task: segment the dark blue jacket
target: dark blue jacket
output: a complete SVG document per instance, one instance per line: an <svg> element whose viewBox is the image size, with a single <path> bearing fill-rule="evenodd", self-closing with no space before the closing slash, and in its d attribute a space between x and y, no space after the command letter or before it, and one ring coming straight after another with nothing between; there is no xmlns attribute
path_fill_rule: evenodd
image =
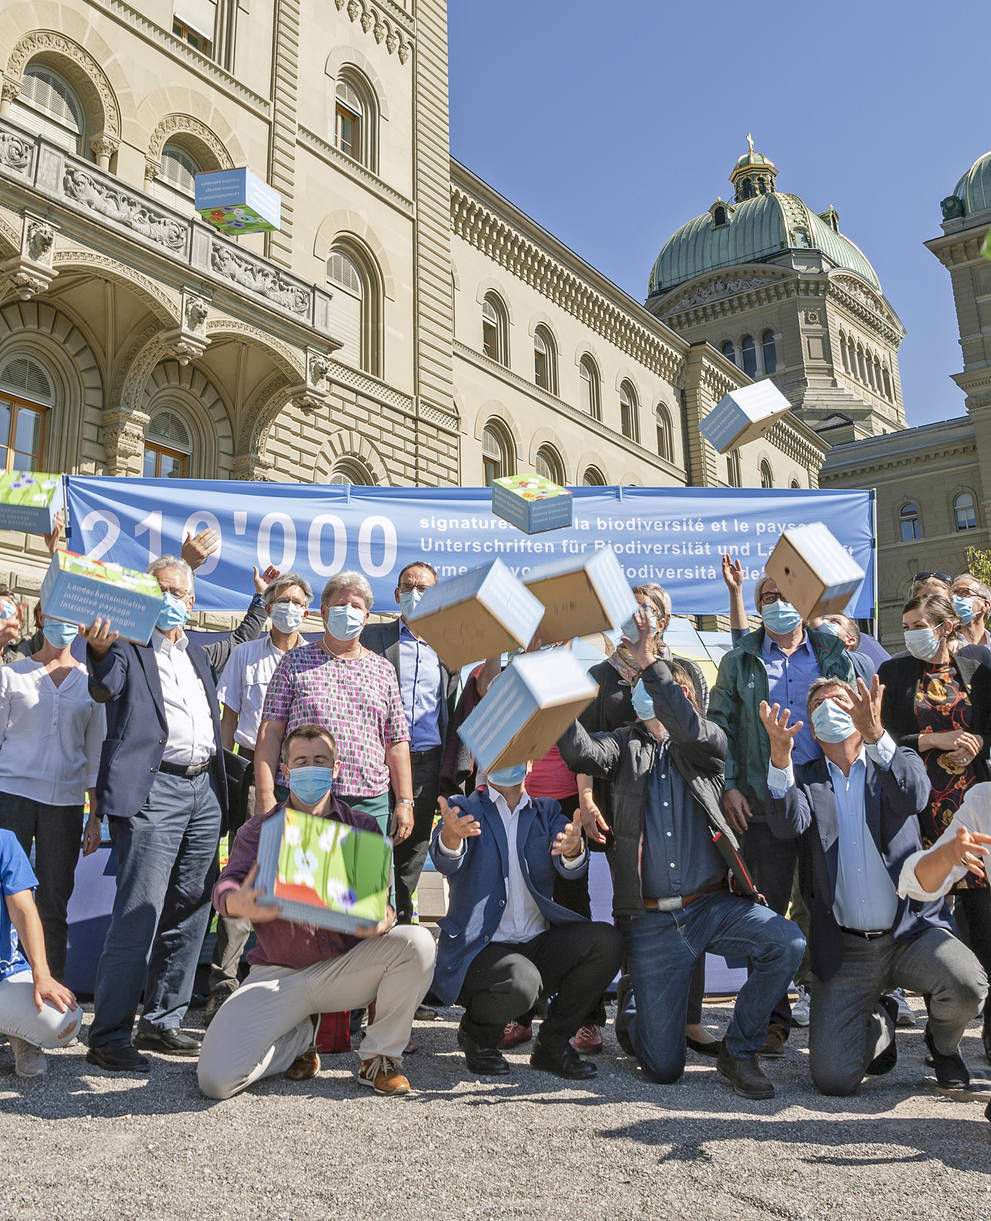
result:
<svg viewBox="0 0 991 1221"><path fill-rule="evenodd" d="M822 980L830 979L840 969L843 955L843 936L833 914L839 855L839 824L835 797L824 757L795 767L795 783L781 799L768 794L767 824L777 838L801 838L800 886L810 913L809 948L813 972ZM865 781L865 809L867 825L893 884L897 889L903 861L922 847L917 814L927 809L931 786L923 762L915 751L899 746L887 771L876 767L867 757ZM896 939L916 937L931 927L953 928L944 901L924 902L900 898L891 931Z"/></svg>
<svg viewBox="0 0 991 1221"><path fill-rule="evenodd" d="M477 790L469 797L450 797L449 804L473 815L482 827L481 835L465 840L465 851L458 857L445 856L438 846L441 824L435 829L429 850L437 871L450 879L450 901L447 915L439 921L440 935L432 990L445 1005L455 1002L472 959L490 942L504 914L508 889L508 843L502 818L485 790ZM512 850L518 851L523 877L542 914L552 926L586 919L552 901L555 874L573 878L582 877L587 870L587 860L575 869L566 870L558 857L551 857L549 848L568 822L556 800L532 797L529 805L517 815L517 840Z"/></svg>
<svg viewBox="0 0 991 1221"><path fill-rule="evenodd" d="M87 649L90 694L95 701L106 705L107 733L102 749L96 787L97 812L102 816L132 818L148 798L168 738L162 691L154 648L149 644L136 644L118 639L101 659ZM258 638L267 613L261 600L253 600L247 615L232 635L216 644L202 646L189 636L188 656L206 691L214 726L215 752L211 768L227 827L227 788L215 682L236 643Z"/></svg>

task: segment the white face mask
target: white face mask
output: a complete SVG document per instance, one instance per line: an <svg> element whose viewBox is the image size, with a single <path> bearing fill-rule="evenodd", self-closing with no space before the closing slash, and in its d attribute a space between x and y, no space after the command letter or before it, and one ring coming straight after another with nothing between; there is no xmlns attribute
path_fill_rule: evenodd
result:
<svg viewBox="0 0 991 1221"><path fill-rule="evenodd" d="M936 657L940 651L941 645L941 639L932 627L904 630L904 640L907 651L918 660L929 661Z"/></svg>
<svg viewBox="0 0 991 1221"><path fill-rule="evenodd" d="M288 602L276 602L269 609L269 615L273 625L279 632L288 633L294 631L302 624L305 616L305 610L294 603Z"/></svg>

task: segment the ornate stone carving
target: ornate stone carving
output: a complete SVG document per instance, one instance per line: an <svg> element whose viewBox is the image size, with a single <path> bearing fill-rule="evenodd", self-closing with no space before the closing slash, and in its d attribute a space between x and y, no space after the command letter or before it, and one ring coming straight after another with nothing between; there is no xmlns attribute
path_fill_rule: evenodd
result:
<svg viewBox="0 0 991 1221"><path fill-rule="evenodd" d="M362 13L361 20L362 30L367 33L372 27L376 19L372 12L366 11Z"/></svg>
<svg viewBox="0 0 991 1221"><path fill-rule="evenodd" d="M55 229L51 224L38 220L30 220L26 227L26 251L29 257L36 261L51 263L51 254L55 239Z"/></svg>
<svg viewBox="0 0 991 1221"><path fill-rule="evenodd" d="M0 89L0 108L6 109L19 95L21 88L21 81L4 75Z"/></svg>
<svg viewBox="0 0 991 1221"><path fill-rule="evenodd" d="M172 137L178 135L189 135L209 149L219 168L227 169L234 167L234 161L226 147L210 128L199 119L187 114L176 113L167 116L158 123L149 140L146 156L150 163L159 163L165 143Z"/></svg>
<svg viewBox="0 0 991 1221"><path fill-rule="evenodd" d="M99 126L107 136L119 139L121 131L120 113L115 95L108 79L96 61L81 46L62 34L51 30L39 30L30 33L18 41L9 58L6 71L12 76L20 77L29 61L40 53L50 53L68 60L78 68L71 82L81 95L84 102L89 101L92 109L100 112Z"/></svg>
<svg viewBox="0 0 991 1221"><path fill-rule="evenodd" d="M206 320L209 312L206 302L199 298L189 296L184 303L184 316L189 330L198 333L204 333Z"/></svg>
<svg viewBox="0 0 991 1221"><path fill-rule="evenodd" d="M350 0L347 6L348 14L353 23L359 16L361 12L361 6L358 0Z"/></svg>
<svg viewBox="0 0 991 1221"><path fill-rule="evenodd" d="M45 291L58 273L52 266L56 229L56 225L25 212L22 218L22 228L20 242L20 253L0 265L0 276L5 284L12 289L20 299L27 300Z"/></svg>
<svg viewBox="0 0 991 1221"><path fill-rule="evenodd" d="M388 52L392 54L397 52L401 63L407 64L410 54L410 47L395 24L383 15L379 7L367 0L334 0L339 11L346 7L348 16L352 22L360 21L364 33L372 32L377 43L385 42ZM401 11L394 5L384 5L386 12L393 11L397 16Z"/></svg>
<svg viewBox="0 0 991 1221"><path fill-rule="evenodd" d="M208 302L184 290L181 312L181 325L164 333L162 337L166 345L166 354L172 356L183 366L202 356L211 339L206 336L205 324L209 311Z"/></svg>
<svg viewBox="0 0 991 1221"><path fill-rule="evenodd" d="M410 56L410 46L405 42L400 42L398 50L398 57L401 63L405 66Z"/></svg>
<svg viewBox="0 0 991 1221"><path fill-rule="evenodd" d="M805 313L805 320L807 324L819 325L820 321L820 316L818 311L812 310L807 310Z"/></svg>
<svg viewBox="0 0 991 1221"><path fill-rule="evenodd" d="M281 373L277 376L284 385L305 376L305 364L299 350L277 340L270 334L248 323L226 317L209 319L205 327L206 332L210 337L236 335L245 341L265 350L273 357L273 363L281 369Z"/></svg>
<svg viewBox="0 0 991 1221"><path fill-rule="evenodd" d="M386 28L380 19L376 19L374 26L374 36L377 43L381 44L386 34Z"/></svg>
<svg viewBox="0 0 991 1221"><path fill-rule="evenodd" d="M210 260L211 269L219 276L235 283L261 296L300 317L308 317L311 305L311 292L291 279L273 266L227 246L216 243L211 247Z"/></svg>
<svg viewBox="0 0 991 1221"><path fill-rule="evenodd" d="M33 142L19 135L9 132L0 132L0 164L7 169L18 173L27 174L30 170L35 146Z"/></svg>
<svg viewBox="0 0 991 1221"><path fill-rule="evenodd" d="M117 152L119 146L119 140L102 132L91 141L91 150L101 168L108 168L111 157Z"/></svg>
<svg viewBox="0 0 991 1221"><path fill-rule="evenodd" d="M63 192L67 198L87 208L169 250L182 251L186 245L188 225L150 205L148 201L101 180L94 174L78 166L66 164L63 177Z"/></svg>
<svg viewBox="0 0 991 1221"><path fill-rule="evenodd" d="M386 45L390 54L395 52L399 44L399 37L395 32L390 30L387 34L386 39Z"/></svg>
<svg viewBox="0 0 991 1221"><path fill-rule="evenodd" d="M669 305L665 304L664 310L665 314L699 305L716 299L767 286L769 279L764 277L748 276L713 280L698 287Z"/></svg>
<svg viewBox="0 0 991 1221"><path fill-rule="evenodd" d="M330 370L330 362L327 357L320 355L311 357L309 366L310 372L309 379L311 383L316 386L321 386L328 381Z"/></svg>

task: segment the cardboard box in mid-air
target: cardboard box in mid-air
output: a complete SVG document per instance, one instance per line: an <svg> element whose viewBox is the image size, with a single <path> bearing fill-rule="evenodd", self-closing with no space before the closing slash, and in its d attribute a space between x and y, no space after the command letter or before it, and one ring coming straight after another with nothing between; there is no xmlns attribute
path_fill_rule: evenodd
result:
<svg viewBox="0 0 991 1221"><path fill-rule="evenodd" d="M17 471L0 472L0 529L43 535L52 533L56 514L64 507L64 479L60 474Z"/></svg>
<svg viewBox="0 0 991 1221"><path fill-rule="evenodd" d="M790 403L769 378L735 389L724 396L699 425L699 431L719 453L725 453L762 436L776 420L790 410Z"/></svg>
<svg viewBox="0 0 991 1221"><path fill-rule="evenodd" d="M534 568L524 578L524 584L544 606L545 613L535 634L545 643L559 642L619 628L628 623L638 607L626 575L612 548L606 547L595 552L554 561Z"/></svg>
<svg viewBox="0 0 991 1221"><path fill-rule="evenodd" d="M573 497L569 490L538 474L522 474L495 479L492 485L492 512L528 534L569 527L573 524Z"/></svg>
<svg viewBox="0 0 991 1221"><path fill-rule="evenodd" d="M788 602L795 606L805 620L813 616L844 611L851 598L858 590L865 576L865 572L822 522L785 529L767 560L766 570Z"/></svg>

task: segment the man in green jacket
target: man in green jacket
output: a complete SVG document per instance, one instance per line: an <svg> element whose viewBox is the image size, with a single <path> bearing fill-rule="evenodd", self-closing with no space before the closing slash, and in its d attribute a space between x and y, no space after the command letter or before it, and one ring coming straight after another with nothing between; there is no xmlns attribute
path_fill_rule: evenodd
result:
<svg viewBox="0 0 991 1221"><path fill-rule="evenodd" d="M773 910L782 916L788 910L797 857L797 841L776 839L767 826L764 811L767 796L766 780L771 748L758 711L762 700L792 710L792 721L803 719L810 684L821 675L853 682L854 671L842 641L826 632L807 629L798 611L784 600L774 580L765 573L756 584L755 601L763 626L747 635L723 658L710 698L709 719L724 729L728 742L725 776L724 808L729 825L744 837L742 846L758 887ZM760 1054L782 1055L791 1024L790 1002L786 993L772 1011L767 1040ZM796 735L794 747L796 762L808 763L822 754L807 724Z"/></svg>

